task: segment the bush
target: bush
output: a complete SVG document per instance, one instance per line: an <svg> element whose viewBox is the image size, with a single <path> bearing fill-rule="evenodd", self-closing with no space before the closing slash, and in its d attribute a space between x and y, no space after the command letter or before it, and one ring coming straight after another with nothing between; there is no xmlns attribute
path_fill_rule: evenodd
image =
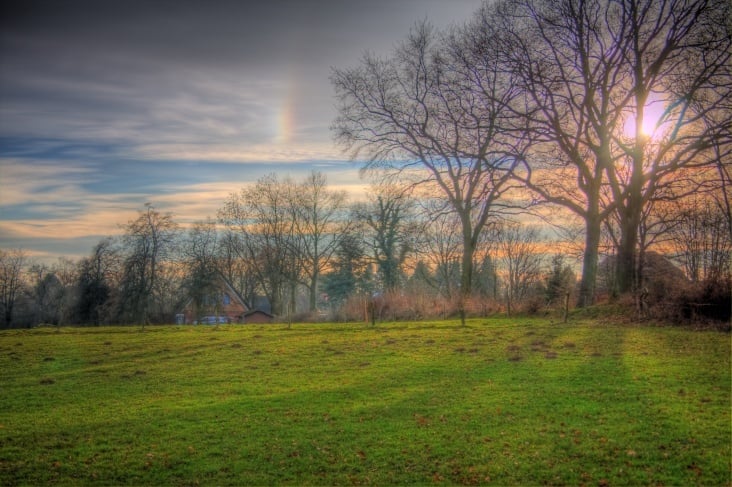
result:
<svg viewBox="0 0 732 487"><path fill-rule="evenodd" d="M729 280L721 282L710 281L684 286L667 296L665 300L652 307L654 315L678 323L691 323L695 324L712 323L725 323L728 330L732 309L732 287Z"/></svg>
<svg viewBox="0 0 732 487"><path fill-rule="evenodd" d="M396 292L381 294L375 303L376 321L408 321L424 319L443 319L456 318L460 316L460 302L458 298L449 299L441 296L437 296L416 292ZM360 296L351 296L338 307L333 309L330 315L330 320L343 322L364 321L370 321L371 317L369 309L370 298L360 294ZM502 311L501 305L492 298L474 297L465 301L464 306L466 317L478 317L490 315Z"/></svg>

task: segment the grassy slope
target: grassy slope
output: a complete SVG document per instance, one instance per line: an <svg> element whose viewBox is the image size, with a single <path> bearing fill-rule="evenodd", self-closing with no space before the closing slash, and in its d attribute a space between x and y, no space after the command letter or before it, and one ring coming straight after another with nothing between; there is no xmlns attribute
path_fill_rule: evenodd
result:
<svg viewBox="0 0 732 487"><path fill-rule="evenodd" d="M464 328L449 322L377 325L295 325L290 331L279 325L261 326L119 328L0 331L0 484L146 484L151 485L432 483L730 485L730 343L729 334L594 324L553 325L541 320L475 320Z"/></svg>

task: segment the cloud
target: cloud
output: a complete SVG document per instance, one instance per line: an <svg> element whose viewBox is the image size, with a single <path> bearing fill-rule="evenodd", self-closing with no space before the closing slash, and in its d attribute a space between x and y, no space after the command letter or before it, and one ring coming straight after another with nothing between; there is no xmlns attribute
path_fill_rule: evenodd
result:
<svg viewBox="0 0 732 487"><path fill-rule="evenodd" d="M255 184L258 179L273 171L273 166L263 164L261 165L248 165L249 171L246 178L224 182L222 181L171 186L167 188L162 188L161 194L153 198L152 202L160 208L174 209L176 221L182 224L188 224L203 220L207 217L216 218L218 210L222 207L225 200L233 193L237 192L246 185ZM352 165L341 163L310 163L306 164L296 164L278 165L275 171L282 177L289 177L296 182L302 181L313 169L326 175L329 191L345 191L351 201L355 201L361 198L367 183L358 177L358 169Z"/></svg>
<svg viewBox="0 0 732 487"><path fill-rule="evenodd" d="M15 205L38 204L52 204L61 200L71 200L77 194L81 185L93 176L88 168L67 166L62 168L54 165L41 163L37 161L25 159L0 159L0 176L3 182L0 194L0 208Z"/></svg>
<svg viewBox="0 0 732 487"><path fill-rule="evenodd" d="M10 240L38 238L71 239L92 235L119 234L119 226L135 216L144 203L151 202L162 211L170 211L183 223L214 217L228 195L272 172L300 181L312 170L318 170L327 176L330 189L343 189L353 195L362 191L365 183L358 178L358 168L351 163L319 161L281 163L219 164L210 162L200 163L188 163L160 161L139 161L108 167L103 171L92 166L67 161L61 166L45 160L0 159L0 167L4 188L0 196L0 247L6 246Z"/></svg>
<svg viewBox="0 0 732 487"><path fill-rule="evenodd" d="M334 114L329 76L331 67L355 63L364 49L386 51L431 9L440 13L434 20L465 17L480 4L477 0L461 3L451 2L449 10L440 2L378 0L362 2L280 0L276 2L96 2L74 1L57 4L29 0L6 7L0 40L0 135L124 143L135 156L145 157L147 147L179 144L254 145L263 159L276 160L278 144L293 146L305 144L333 153L328 127ZM286 152L297 152L292 146Z"/></svg>

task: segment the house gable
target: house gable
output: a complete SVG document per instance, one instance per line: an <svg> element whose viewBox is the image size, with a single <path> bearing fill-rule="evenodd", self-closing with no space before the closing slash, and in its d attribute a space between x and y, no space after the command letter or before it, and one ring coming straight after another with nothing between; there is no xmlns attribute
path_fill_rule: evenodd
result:
<svg viewBox="0 0 732 487"><path fill-rule="evenodd" d="M231 285L223 276L219 275L217 279L216 291L209 296L204 297L205 305L202 309L197 307L192 297L188 299L182 311L178 315L177 321L188 324L200 323L207 324L230 323L242 323L245 313L249 310L240 294Z"/></svg>

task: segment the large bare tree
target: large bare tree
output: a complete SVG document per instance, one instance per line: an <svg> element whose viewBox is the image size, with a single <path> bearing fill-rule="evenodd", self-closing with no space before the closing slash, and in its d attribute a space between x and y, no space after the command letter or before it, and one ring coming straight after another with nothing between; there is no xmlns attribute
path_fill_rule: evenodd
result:
<svg viewBox="0 0 732 487"><path fill-rule="evenodd" d="M335 139L351 152L353 158L366 156L366 166L393 169L423 186L429 184L435 196L443 197L458 216L462 238L461 293L463 297L471 292L474 252L485 225L494 213L501 198L511 187L511 177L518 160L509 156L508 137L507 106L515 98L515 88L508 73L500 71L497 61L489 49L476 49L471 29L455 30L440 36L426 22L417 26L389 58L381 59L367 53L356 68L335 70L332 79L339 105L339 114L334 123Z"/></svg>
<svg viewBox="0 0 732 487"><path fill-rule="evenodd" d="M638 231L645 205L653 199L659 187L681 167L711 162L707 152L713 141L729 137L729 32L724 25L730 9L728 0L509 0L485 6L480 15L487 30L502 40L495 45L521 89L527 105L521 114L533 141L530 159L533 168L524 181L543 198L571 210L585 221L585 248L580 294L580 305L593 303L601 224L612 212L618 212L620 223L618 282L621 291L631 290ZM656 103L663 115L657 129L667 121L668 132L664 139L653 141L649 134L650 102ZM636 126L629 135L627 121L631 117Z"/></svg>
<svg viewBox="0 0 732 487"><path fill-rule="evenodd" d="M634 133L630 134L615 131L616 142L623 156L619 163L606 168L619 216L621 236L618 254L618 283L620 292L630 291L634 284L639 230L645 209L665 185L673 182L681 169L691 170L713 165L718 158L726 158L732 150L732 72L730 66L732 42L723 22L732 12L728 1L659 1L638 0L621 2L619 10L621 30L617 31L617 43L624 54L621 64L627 71L629 83L615 95L624 95L626 118L631 117Z"/></svg>

